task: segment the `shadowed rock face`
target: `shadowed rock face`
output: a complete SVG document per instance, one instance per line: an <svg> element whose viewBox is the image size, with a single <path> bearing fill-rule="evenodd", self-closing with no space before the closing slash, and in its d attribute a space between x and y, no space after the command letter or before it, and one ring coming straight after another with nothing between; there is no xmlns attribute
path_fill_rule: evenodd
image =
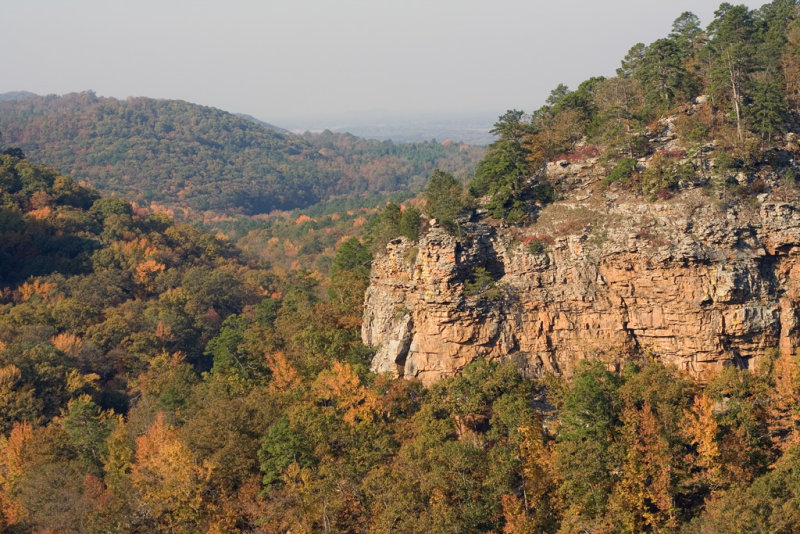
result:
<svg viewBox="0 0 800 534"><path fill-rule="evenodd" d="M611 193L597 192L586 202L561 202L542 211L571 224L552 225L545 250L533 252L522 242L544 230L543 222L524 229L501 229L488 224L467 224L460 239L434 227L416 244L398 238L373 263L371 282L366 294L362 338L366 344L377 348L372 369L404 377L416 377L427 383L458 373L469 362L480 357L515 360L531 376L547 370L570 375L577 361L588 358L602 359L610 365L619 365L634 351L645 351L702 379L725 365L752 366L768 347L793 352L800 340L800 211L793 204L778 202L740 205L720 210L695 188L665 202L649 203L633 198L628 202ZM494 274L496 284L479 295L465 295L465 284L479 266Z"/></svg>

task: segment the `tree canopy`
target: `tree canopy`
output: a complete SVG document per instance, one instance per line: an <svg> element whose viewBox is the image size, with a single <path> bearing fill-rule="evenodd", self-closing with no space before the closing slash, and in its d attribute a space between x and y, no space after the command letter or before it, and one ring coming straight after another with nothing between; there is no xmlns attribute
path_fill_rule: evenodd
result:
<svg viewBox="0 0 800 534"><path fill-rule="evenodd" d="M347 134L323 133L298 135L277 131L224 111L180 101L137 98L122 100L98 97L91 92L61 96L34 97L0 103L0 129L5 144L20 148L34 158L106 193L115 193L144 206L164 206L170 209L235 213L249 215L307 207L323 201L369 193L385 193L421 189L432 170L438 168L457 173L467 173L480 156L481 149L464 145L423 142L402 144L366 140Z"/></svg>

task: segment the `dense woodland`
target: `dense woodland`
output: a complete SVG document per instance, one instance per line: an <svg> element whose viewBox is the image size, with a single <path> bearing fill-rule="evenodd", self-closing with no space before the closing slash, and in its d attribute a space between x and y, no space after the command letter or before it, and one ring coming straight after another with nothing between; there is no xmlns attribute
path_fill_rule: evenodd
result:
<svg viewBox="0 0 800 534"><path fill-rule="evenodd" d="M679 164L710 142L719 152L714 165L719 178L713 186L730 187L736 173L776 163L768 148L783 147L786 133L798 131L798 111L800 107L800 24L795 0L776 0L754 11L742 5L722 4L705 30L693 13L684 13L674 21L671 34L646 45L640 42L630 49L614 77L597 76L585 80L573 91L561 83L552 92L544 105L529 115L513 109L501 116L493 132L499 136L478 166L468 190L472 197L484 198L490 214L517 223L528 219L530 201L546 202L551 196L541 172L546 162L559 160L576 161L599 157L606 167L606 185L618 182L650 199L670 197L677 189L680 181L696 173L691 163ZM648 139L658 136L659 119L676 114L675 131L685 147L678 152L655 153ZM636 163L642 156L655 156L656 162L645 170ZM700 105L696 111L691 107L699 96Z"/></svg>
<svg viewBox="0 0 800 534"><path fill-rule="evenodd" d="M421 189L435 167L464 175L481 156L482 149L454 143L423 142L402 144L364 140L348 134L319 133L300 136L276 131L250 120L220 110L179 101L132 98L122 101L87 92L62 96L24 97L0 103L0 127L5 145L20 147L31 157L107 194L114 193L146 207L248 215L306 207L336 198Z"/></svg>
<svg viewBox="0 0 800 534"><path fill-rule="evenodd" d="M396 380L369 372L370 351L359 343L361 308L372 256L392 237L418 238L428 215L457 232L462 211L482 202L491 216L525 224L530 205L550 202L558 193L539 171L547 160L594 155L605 159L611 177L651 199L677 193L669 154L659 176L649 175L628 160L649 151L644 132L654 120L707 93L708 103L676 129L687 144L717 141L720 187L727 188L726 173L764 165L764 153L796 128L800 88L800 21L795 1L778 0L758 10L723 4L707 30L690 14L681 15L669 37L631 49L616 78L592 78L573 91L560 86L545 106L528 116L512 110L497 122L498 141L491 146L468 187L445 171L431 172L423 203L388 204L383 210L287 219L279 225L290 245L309 244L298 266L279 268L260 259L260 248L286 247L285 241L265 242L254 229L238 249L226 239L77 185L74 179L27 160L23 150L6 147L0 160L0 520L6 532L564 532L790 533L800 531L800 358L769 351L758 369L727 368L704 385L658 361L658 354L634 354L625 368L611 371L601 362L583 362L572 376L523 377L511 363L475 361L459 375L426 388L414 380Z"/></svg>
<svg viewBox="0 0 800 534"><path fill-rule="evenodd" d="M0 322L0 513L7 532L284 532L390 532L676 531L795 531L797 406L800 401L800 371L794 358L771 356L764 367L753 372L730 368L703 387L648 355L636 358L619 374L598 363L586 363L569 382L556 376L530 381L509 364L475 362L459 376L425 388L415 381L391 379L368 372L369 352L358 341L361 303L371 256L368 246L353 238L340 246L325 282L298 271L283 277L237 252L226 242L160 215L136 216L126 201L102 198L56 172L10 155L0 156L2 185L0 269L4 276ZM371 227L372 237L417 231L419 212L386 209Z"/></svg>

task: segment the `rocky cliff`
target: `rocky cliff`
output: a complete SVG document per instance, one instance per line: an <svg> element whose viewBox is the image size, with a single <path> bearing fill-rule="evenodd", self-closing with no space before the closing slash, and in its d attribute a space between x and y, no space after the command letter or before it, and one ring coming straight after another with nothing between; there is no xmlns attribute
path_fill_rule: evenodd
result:
<svg viewBox="0 0 800 534"><path fill-rule="evenodd" d="M549 164L550 180L569 192L564 199L542 208L534 224L514 228L478 215L461 225L460 237L451 235L435 225L415 244L403 238L392 241L373 264L371 282L366 294L362 335L364 343L377 348L372 369L429 382L454 374L479 356L493 359L510 358L532 376L547 371L569 374L578 360L598 357L614 367L637 351L677 365L700 378L725 365L753 366L769 347L792 352L800 342L800 206L796 202L797 188L785 186L772 168L736 177L745 185L759 184L750 197L740 198L725 189L709 192L710 160L697 160L697 181L681 184L682 191L669 199L650 202L620 186L601 186L603 172L596 161ZM476 289L476 276L491 279Z"/></svg>

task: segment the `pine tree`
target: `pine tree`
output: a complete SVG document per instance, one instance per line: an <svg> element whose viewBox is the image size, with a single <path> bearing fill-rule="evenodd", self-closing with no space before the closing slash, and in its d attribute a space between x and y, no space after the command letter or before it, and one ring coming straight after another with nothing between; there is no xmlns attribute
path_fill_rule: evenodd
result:
<svg viewBox="0 0 800 534"><path fill-rule="evenodd" d="M743 108L748 90L748 84L751 74L756 69L755 54L755 46L756 28L751 11L744 5L733 6L724 2L715 13L715 20L709 25L710 39L708 50L711 62L710 85L711 93L721 99L725 95L733 107L738 141L744 142L744 115Z"/></svg>
<svg viewBox="0 0 800 534"><path fill-rule="evenodd" d="M437 220L446 228L453 231L457 228L457 218L466 206L462 198L462 185L450 174L437 169L431 176L425 190L426 206L429 215Z"/></svg>

